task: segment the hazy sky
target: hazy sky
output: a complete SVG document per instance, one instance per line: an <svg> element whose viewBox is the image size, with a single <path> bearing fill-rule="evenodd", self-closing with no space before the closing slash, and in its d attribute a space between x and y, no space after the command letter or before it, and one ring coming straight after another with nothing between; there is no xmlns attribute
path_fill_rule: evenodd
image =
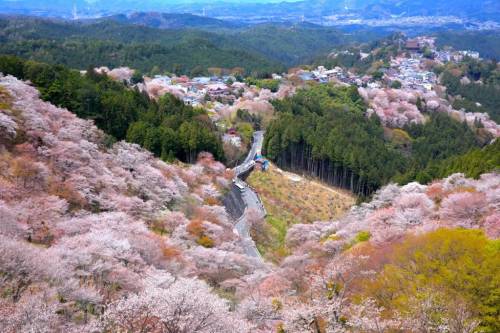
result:
<svg viewBox="0 0 500 333"><path fill-rule="evenodd" d="M178 4L201 3L212 3L216 2L239 3L259 3L257 2L266 3L291 2L304 1L302 0L142 0L145 2L161 4ZM44 4L51 5L55 0L39 0L35 1L31 0L0 0L0 2L11 3L32 3L36 2L40 4ZM82 0L85 2L92 4L98 3L102 4L107 2L107 0ZM68 4L74 3L74 0L66 0ZM138 0L137 3L138 7L140 7L142 1ZM116 3L120 3L120 0L114 0L110 2ZM122 2L126 3L130 3L130 0L123 0ZM81 2L81 0L76 2Z"/></svg>
<svg viewBox="0 0 500 333"><path fill-rule="evenodd" d="M176 4L197 3L210 3L217 2L238 3L252 3L263 2L261 3L291 2L304 1L302 0L152 0L157 3L172 4ZM89 3L104 2L106 0L84 0ZM51 2L51 0L43 0L40 2ZM70 1L72 0L67 0ZM118 2L120 1L115 1Z"/></svg>

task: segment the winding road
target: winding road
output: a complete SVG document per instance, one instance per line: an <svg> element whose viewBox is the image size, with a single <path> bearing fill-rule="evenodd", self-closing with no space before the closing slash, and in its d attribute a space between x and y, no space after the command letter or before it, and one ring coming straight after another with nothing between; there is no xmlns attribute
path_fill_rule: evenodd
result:
<svg viewBox="0 0 500 333"><path fill-rule="evenodd" d="M265 209L258 195L249 185L239 178L243 174L251 170L255 164L254 160L256 155L260 155L262 148L264 135L264 131L255 131L253 137L253 144L245 160L239 165L233 169L235 173L234 186L237 186L241 193L242 199L246 206L243 215L236 221L235 230L242 240L244 250L246 255L256 258L263 262L263 260L253 240L250 235L249 227L247 219L249 210L254 210L259 213L262 217L265 217L266 213Z"/></svg>

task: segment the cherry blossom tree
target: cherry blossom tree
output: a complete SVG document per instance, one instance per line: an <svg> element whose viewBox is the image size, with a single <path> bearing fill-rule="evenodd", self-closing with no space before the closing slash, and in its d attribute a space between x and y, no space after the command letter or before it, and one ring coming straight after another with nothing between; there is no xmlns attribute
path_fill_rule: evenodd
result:
<svg viewBox="0 0 500 333"><path fill-rule="evenodd" d="M0 223L0 235L17 238L24 237L26 233L27 228L28 227L24 224L19 223L16 217L16 212L3 201L0 201L0 214L1 218Z"/></svg>
<svg viewBox="0 0 500 333"><path fill-rule="evenodd" d="M307 303L297 303L296 301L286 305L283 311L285 331L298 332L321 332L321 327L326 328L326 332L346 332L348 328L346 321L348 317L349 294L351 290L352 281L360 274L369 274L369 272L364 272L361 267L367 259L367 257L349 254L336 257L323 268L309 272L309 290L306 294L309 299Z"/></svg>
<svg viewBox="0 0 500 333"><path fill-rule="evenodd" d="M0 112L0 144L5 144L13 141L17 133L18 126L16 122L9 117L9 116L2 112Z"/></svg>
<svg viewBox="0 0 500 333"><path fill-rule="evenodd" d="M227 303L213 294L204 282L193 279L167 277L167 281L163 281L160 285L150 284L141 292L119 300L109 305L103 317L103 327L110 327L119 331L136 332L150 331L170 333L209 332L248 332L249 327L246 322L237 318L235 314L229 314Z"/></svg>
<svg viewBox="0 0 500 333"><path fill-rule="evenodd" d="M442 201L440 212L441 219L450 223L454 226L466 227L467 228L477 227L480 219L485 213L487 209L485 195L477 192L460 192L451 194Z"/></svg>
<svg viewBox="0 0 500 333"><path fill-rule="evenodd" d="M431 291L424 296L418 299L412 299L412 305L409 312L402 315L402 328L414 332L421 333L428 332L453 333L457 332L464 333L471 333L475 331L479 324L474 318L463 302L458 301L453 304L445 304L436 291Z"/></svg>
<svg viewBox="0 0 500 333"><path fill-rule="evenodd" d="M15 301L19 300L25 290L29 287L31 283L41 280L48 275L49 266L50 261L47 258L44 251L37 250L36 248L21 241L12 239L6 236L0 235L0 272L3 272L0 276L0 285L10 287L10 297Z"/></svg>
<svg viewBox="0 0 500 333"><path fill-rule="evenodd" d="M38 293L28 294L23 297L20 301L14 304L0 304L0 308L5 308L10 307L7 314L0 319L0 330L7 333L24 332L41 333L52 332L56 332L60 329L61 321L57 313L58 308L56 304L56 296L53 290L44 286L46 289Z"/></svg>
<svg viewBox="0 0 500 333"><path fill-rule="evenodd" d="M317 333L322 331L322 329L325 325L324 321L317 315L323 311L318 307L314 307L297 302L289 305L284 313L284 317L283 324L285 333L286 332ZM328 332L341 333L347 332L343 327L337 327L333 330L329 330Z"/></svg>
<svg viewBox="0 0 500 333"><path fill-rule="evenodd" d="M434 202L426 195L422 193L405 193L396 199L394 205L397 209L396 213L398 217L405 223L412 224L421 224L426 217L433 211L434 207Z"/></svg>
<svg viewBox="0 0 500 333"><path fill-rule="evenodd" d="M368 298L363 300L361 304L350 304L348 311L349 312L347 324L353 331L382 333L392 330L400 329L401 324L399 319L387 319L383 317L383 307L379 307L373 299Z"/></svg>

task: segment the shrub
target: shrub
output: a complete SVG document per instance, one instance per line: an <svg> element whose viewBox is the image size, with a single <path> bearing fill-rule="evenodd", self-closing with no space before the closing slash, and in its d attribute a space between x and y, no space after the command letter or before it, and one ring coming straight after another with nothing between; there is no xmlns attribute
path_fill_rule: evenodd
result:
<svg viewBox="0 0 500 333"><path fill-rule="evenodd" d="M395 81L393 81L391 85L391 88L396 89L400 89L402 86L401 82L397 80Z"/></svg>
<svg viewBox="0 0 500 333"><path fill-rule="evenodd" d="M430 301L433 295L439 295L439 302L446 304L463 305L471 317L466 320L476 320L480 322L479 331L484 332L500 332L500 322L497 321L499 310L498 296L500 291L500 244L498 240L494 241L487 238L482 231L458 229L441 229L434 232L417 236L409 236L400 244L395 246L388 256L388 262L375 280L366 284L366 296L375 298L379 304L390 311L412 315L423 309L415 309L415 302L423 306ZM451 306L442 309L433 314L440 321L452 320L456 309Z"/></svg>
<svg viewBox="0 0 500 333"><path fill-rule="evenodd" d="M358 233L355 238L355 242L358 243L368 241L371 237L371 236L370 232L366 231L362 231Z"/></svg>
<svg viewBox="0 0 500 333"><path fill-rule="evenodd" d="M220 205L220 201L216 198L212 197L209 197L204 200L204 202L205 204L211 206L215 206Z"/></svg>
<svg viewBox="0 0 500 333"><path fill-rule="evenodd" d="M12 176L25 188L30 188L35 187L39 181L42 181L40 176L41 170L37 164L33 161L28 158L21 157L16 159L15 159L12 165L11 172Z"/></svg>
<svg viewBox="0 0 500 333"><path fill-rule="evenodd" d="M200 237L196 242L200 245L207 248L212 248L214 245L214 240L209 237L205 235L204 235Z"/></svg>

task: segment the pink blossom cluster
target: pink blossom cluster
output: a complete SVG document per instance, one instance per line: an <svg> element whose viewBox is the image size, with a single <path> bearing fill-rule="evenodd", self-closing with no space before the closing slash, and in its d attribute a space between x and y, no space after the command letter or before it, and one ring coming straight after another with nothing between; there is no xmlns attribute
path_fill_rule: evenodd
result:
<svg viewBox="0 0 500 333"><path fill-rule="evenodd" d="M107 67L100 67L94 69L97 73L101 74L105 74L114 80L122 82L125 81L129 81L132 77L135 71L134 70L129 68L130 67L121 67L115 68L111 70Z"/></svg>
<svg viewBox="0 0 500 333"><path fill-rule="evenodd" d="M159 98L164 95L168 93L173 95L179 98L183 98L186 92L182 87L175 85L167 85L162 81L158 79L154 79L146 78L144 82L138 85L141 90L146 91L151 98Z"/></svg>
<svg viewBox="0 0 500 333"><path fill-rule="evenodd" d="M426 106L429 111L439 112L443 112L447 113L452 117L457 120L461 122L466 122L470 126L474 126L476 121L481 121L486 131L496 138L500 136L500 125L490 118L489 114L483 113L478 113L466 112L462 109L463 110L456 110L444 99L439 97L437 91L429 91L422 95L421 97L425 103Z"/></svg>
<svg viewBox="0 0 500 333"><path fill-rule="evenodd" d="M0 304L0 313L8 313L9 320L0 319L0 332L49 331L94 332L115 319L112 308L123 306L138 311L145 308L153 295L166 300L161 308L154 306L156 324L166 326L177 320L175 331L189 332L197 322L194 317L199 315L199 332L232 331L235 324L245 333L245 322L228 314L228 307L199 277L220 285L227 279L236 279L262 268L258 262L244 255L238 234L233 231L233 224L220 201L221 194L228 188L232 174L209 154L201 154L196 165L176 165L164 163L137 145L119 142L108 148L104 134L90 122L80 119L70 112L40 100L37 90L27 84L9 76L0 78L0 87L10 95L9 107L0 111L0 237L0 290L5 297ZM145 285L151 271L179 279L166 290L150 289ZM190 297L191 304L167 302L172 297ZM200 245L198 232L213 241L208 248ZM201 230L189 226L196 221ZM104 317L99 316L108 306L109 310ZM136 303L128 304L138 298Z"/></svg>
<svg viewBox="0 0 500 333"><path fill-rule="evenodd" d="M488 114L484 113L469 113L462 110L456 110L452 108L448 101L439 97L435 90L423 93L419 91L407 89L375 88L364 88L362 87L357 90L369 106L368 115L375 113L381 120L384 125L391 127L400 128L408 124L417 124L425 122L425 117L416 106L417 98L420 98L423 107L429 112L441 112L446 113L457 120L462 122L466 122L472 127L477 121L481 121L486 132L490 133L495 138L500 136L500 126L495 121L491 120Z"/></svg>
<svg viewBox="0 0 500 333"><path fill-rule="evenodd" d="M359 88L359 93L371 107L372 112L376 113L384 124L391 127L403 127L404 125L413 123L416 124L424 122L424 117L418 109L415 104L418 96L416 92L399 89Z"/></svg>

